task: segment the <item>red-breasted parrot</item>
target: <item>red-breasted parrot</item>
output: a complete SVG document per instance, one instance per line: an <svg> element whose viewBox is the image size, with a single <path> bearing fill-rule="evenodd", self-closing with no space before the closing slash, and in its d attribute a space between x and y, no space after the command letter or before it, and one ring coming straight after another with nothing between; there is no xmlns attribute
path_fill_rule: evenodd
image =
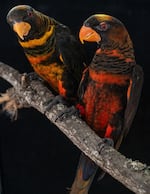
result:
<svg viewBox="0 0 150 194"><path fill-rule="evenodd" d="M84 110L82 110L82 117L95 133L102 138L113 140L115 149L118 149L123 139L127 134L137 110L143 81L143 71L141 67L136 64L134 53L133 45L129 35L123 23L116 18L105 14L96 14L89 17L83 24L80 30L79 35L81 42L84 43L84 41L97 43L97 48L94 56L89 66L84 72L79 88L80 105ZM87 194L95 174L98 168L96 164L83 154L81 154L80 160L78 166L76 176L72 186L70 194ZM100 177L105 174L102 170Z"/></svg>

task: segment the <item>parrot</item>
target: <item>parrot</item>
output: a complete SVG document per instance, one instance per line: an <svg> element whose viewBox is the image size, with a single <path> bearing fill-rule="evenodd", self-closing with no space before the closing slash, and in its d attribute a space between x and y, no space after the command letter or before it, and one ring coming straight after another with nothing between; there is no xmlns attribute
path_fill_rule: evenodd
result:
<svg viewBox="0 0 150 194"><path fill-rule="evenodd" d="M126 136L136 113L140 98L140 95L142 91L143 79L144 75L142 67L136 63L134 52L133 44L129 34L124 24L118 19L110 15L100 13L92 15L86 19L80 29L79 34L80 41L83 43L90 44L90 42L95 42L97 46L95 53L88 67L84 70L78 91L79 101L79 109L83 109L81 115L84 120L93 131L107 143L114 147L115 149L119 149L121 142ZM81 153L80 159L78 165L75 178L71 188L70 194L88 194L91 185L98 168L100 181L106 173L101 169L89 158L85 154Z"/></svg>
<svg viewBox="0 0 150 194"><path fill-rule="evenodd" d="M63 97L59 100L64 99L70 103L76 103L78 86L81 79L82 73L85 68L86 64L86 59L85 54L83 50L83 46L77 37L73 35L68 27L52 18L36 10L28 5L18 5L10 9L6 17L8 23L16 35L20 45L23 49L26 56L29 62L36 73L40 77L47 82L53 91L61 97Z"/></svg>

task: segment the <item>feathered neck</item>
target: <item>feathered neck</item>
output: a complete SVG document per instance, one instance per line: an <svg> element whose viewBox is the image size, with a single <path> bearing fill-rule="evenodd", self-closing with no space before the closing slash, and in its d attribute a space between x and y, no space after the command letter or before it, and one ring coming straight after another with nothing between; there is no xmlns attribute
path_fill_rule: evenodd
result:
<svg viewBox="0 0 150 194"><path fill-rule="evenodd" d="M120 73L125 74L131 72L133 67L135 64L136 63L135 60L133 48L127 49L125 48L121 50L115 49L109 50L98 48L100 49L97 49L96 53L91 63L90 67L93 69L105 71L109 71L113 73Z"/></svg>

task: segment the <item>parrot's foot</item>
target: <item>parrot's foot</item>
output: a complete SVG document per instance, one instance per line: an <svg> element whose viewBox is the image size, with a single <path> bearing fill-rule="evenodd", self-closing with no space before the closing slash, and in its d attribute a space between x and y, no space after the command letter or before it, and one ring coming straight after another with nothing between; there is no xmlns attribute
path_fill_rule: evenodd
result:
<svg viewBox="0 0 150 194"><path fill-rule="evenodd" d="M60 120L58 121L63 121L63 120L72 116L72 115L79 116L79 112L78 109L77 109L73 106L69 106L71 107L68 107L63 111L59 114L55 121Z"/></svg>
<svg viewBox="0 0 150 194"><path fill-rule="evenodd" d="M28 79L32 81L33 80L43 81L41 82L45 81L35 72L31 72L27 74L26 77Z"/></svg>
<svg viewBox="0 0 150 194"><path fill-rule="evenodd" d="M98 144L100 145L99 146L100 150L99 148L99 154L101 151L104 147L106 145L113 147L114 147L114 143L113 139L109 138L102 138L102 142Z"/></svg>
<svg viewBox="0 0 150 194"><path fill-rule="evenodd" d="M114 147L114 143L113 139L109 138L103 138L103 142L108 145Z"/></svg>
<svg viewBox="0 0 150 194"><path fill-rule="evenodd" d="M73 115L81 118L85 113L84 111L84 107L80 104L76 104L75 106L69 106L71 107L68 106L65 110L61 112L56 120L58 119L62 121L62 120L70 117L73 116Z"/></svg>
<svg viewBox="0 0 150 194"><path fill-rule="evenodd" d="M58 95L53 98L44 103L44 106L46 106L46 111L48 111L55 105L61 103L64 105L68 105L66 100L60 95Z"/></svg>
<svg viewBox="0 0 150 194"><path fill-rule="evenodd" d="M110 138L102 138L102 141L99 145L99 152L100 154L105 145L106 143L106 145L114 147L114 141ZM99 175L97 179L98 183L102 178L103 180L104 175L105 177L106 172L101 169L100 168L100 172Z"/></svg>
<svg viewBox="0 0 150 194"><path fill-rule="evenodd" d="M28 86L30 82L34 80L37 81L43 82L45 81L34 72L29 72L31 73L26 74L28 73L24 73L22 76L22 80L21 78L22 84L24 87Z"/></svg>

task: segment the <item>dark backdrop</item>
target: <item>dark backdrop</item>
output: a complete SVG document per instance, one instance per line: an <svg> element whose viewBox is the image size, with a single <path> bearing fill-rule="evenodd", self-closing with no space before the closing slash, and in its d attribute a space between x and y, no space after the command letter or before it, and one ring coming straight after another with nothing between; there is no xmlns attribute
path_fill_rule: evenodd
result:
<svg viewBox="0 0 150 194"><path fill-rule="evenodd" d="M70 187L74 177L80 151L54 126L50 122L34 109L24 109L19 111L18 120L12 123L6 115L0 115L0 162L2 169L2 181L4 192L6 194L63 194L67 193L67 188ZM135 53L137 63L142 65L145 73L145 80L139 107L137 114L132 126L129 134L120 149L123 154L130 158L139 160L148 164L150 163L150 156L149 151L150 145L149 141L150 137L149 126L149 114L150 104L149 100L150 96L149 89L150 74L149 59L149 37L150 33L149 22L150 13L149 6L149 0L132 0L128 1L112 0L91 1L87 0L77 1L64 0L58 1L54 0L48 1L41 0L31 1L10 1L6 0L0 2L0 60L16 68L21 72L28 72L32 70L24 55L22 50L18 44L15 36L7 24L5 18L9 9L18 4L28 4L63 23L69 26L74 34L77 34L82 23L86 18L95 13L105 13L110 14L120 19L126 26L134 43ZM108 175L100 183L95 180L89 193L98 194L100 193L123 194L133 193L127 189ZM0 78L0 92L4 92L9 85Z"/></svg>

